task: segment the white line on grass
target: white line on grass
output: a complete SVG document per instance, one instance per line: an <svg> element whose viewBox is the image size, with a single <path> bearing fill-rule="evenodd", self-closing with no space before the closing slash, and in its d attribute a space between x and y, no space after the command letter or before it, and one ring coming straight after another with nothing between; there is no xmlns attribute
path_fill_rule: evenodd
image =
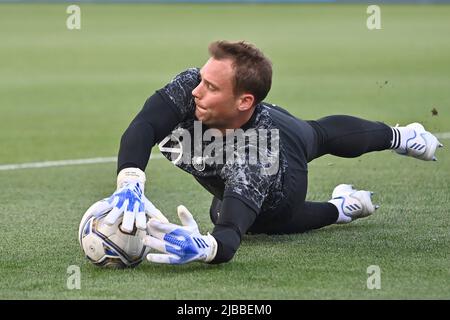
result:
<svg viewBox="0 0 450 320"><path fill-rule="evenodd" d="M439 139L450 139L450 132L445 132L441 133L436 133L435 136Z"/></svg>
<svg viewBox="0 0 450 320"><path fill-rule="evenodd" d="M29 163L13 164L0 165L0 171L11 170L25 169L32 168L43 168L63 166L74 165L94 164L105 163L112 163L117 162L117 157L99 157L101 158L78 159L74 159L54 161L34 162ZM151 155L151 159L162 159L163 157L161 154Z"/></svg>
<svg viewBox="0 0 450 320"><path fill-rule="evenodd" d="M0 171L13 170L33 168L43 168L63 166L74 165L94 164L105 163L113 163L117 161L117 157L99 157L101 158L79 159L75 159L55 161L34 162L28 163L14 164L10 164L0 165ZM439 139L450 139L450 132L445 132L441 133L435 133L434 135ZM161 159L165 157L160 154L151 155L151 159Z"/></svg>

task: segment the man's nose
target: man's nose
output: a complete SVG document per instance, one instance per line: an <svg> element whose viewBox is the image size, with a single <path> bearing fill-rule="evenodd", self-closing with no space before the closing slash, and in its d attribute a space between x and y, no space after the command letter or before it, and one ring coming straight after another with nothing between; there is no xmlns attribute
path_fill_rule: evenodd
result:
<svg viewBox="0 0 450 320"><path fill-rule="evenodd" d="M195 98L199 99L200 97L200 88L201 84L200 84L195 88L193 89L192 94Z"/></svg>

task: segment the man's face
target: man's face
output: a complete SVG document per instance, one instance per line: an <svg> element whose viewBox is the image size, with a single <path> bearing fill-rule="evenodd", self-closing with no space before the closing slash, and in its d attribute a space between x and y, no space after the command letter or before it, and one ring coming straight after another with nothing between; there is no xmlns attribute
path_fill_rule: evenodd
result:
<svg viewBox="0 0 450 320"><path fill-rule="evenodd" d="M232 66L232 60L228 59L218 60L210 58L200 71L201 77L201 83L191 92L195 99L196 108L195 111L195 116L206 125L212 128L223 129L232 128L237 119L240 115L239 107L240 101L240 97L236 97L233 92L233 84L234 70Z"/></svg>

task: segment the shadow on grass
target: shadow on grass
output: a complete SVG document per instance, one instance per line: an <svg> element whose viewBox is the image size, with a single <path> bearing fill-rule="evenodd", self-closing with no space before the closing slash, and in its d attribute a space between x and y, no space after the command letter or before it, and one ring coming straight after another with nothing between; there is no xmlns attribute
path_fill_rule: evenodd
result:
<svg viewBox="0 0 450 320"><path fill-rule="evenodd" d="M290 242L304 242L310 240L315 240L320 239L327 240L345 237L353 237L360 234L363 232L369 232L373 230L372 226L359 223L342 226L334 225L318 229L308 231L303 233L270 235L266 234L246 234L241 241L247 245L254 246L261 244L263 245Z"/></svg>

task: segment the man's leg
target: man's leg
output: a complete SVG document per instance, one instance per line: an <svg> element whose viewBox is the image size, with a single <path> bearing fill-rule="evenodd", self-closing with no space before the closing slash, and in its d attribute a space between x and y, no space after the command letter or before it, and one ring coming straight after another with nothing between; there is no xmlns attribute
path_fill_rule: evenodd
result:
<svg viewBox="0 0 450 320"><path fill-rule="evenodd" d="M254 233L279 234L284 234L301 233L315 229L318 229L333 224L344 224L370 215L378 208L372 204L371 197L372 192L361 190L355 190L349 185L339 185L334 189L333 194L334 199L327 202L315 202L305 201L298 205L292 209L293 213L290 219L281 221L274 219L270 222L256 223L250 228L249 232Z"/></svg>
<svg viewBox="0 0 450 320"><path fill-rule="evenodd" d="M290 220L282 224L273 224L266 230L260 230L261 233L274 234L286 234L301 233L315 229L317 229L336 223L338 216L338 211L333 204L326 202L313 202L305 201L302 205L298 207Z"/></svg>
<svg viewBox="0 0 450 320"><path fill-rule="evenodd" d="M391 128L383 123L370 121L350 116L339 115L337 116L330 116L314 121L307 121L313 127L315 134L315 140L312 147L313 152L308 156L310 161L323 155L328 154L348 158L357 157L368 152L385 150L390 148L393 135Z"/></svg>
<svg viewBox="0 0 450 320"><path fill-rule="evenodd" d="M426 131L422 125L415 123L402 127L390 127L385 124L380 122L370 121L355 117L342 115L324 117L316 121L306 121L314 128L315 140L309 147L308 161L312 160L326 154L349 158L356 157L368 152L392 149L402 155L408 155L423 160L436 160L434 154L437 147L442 147L442 144L430 133Z"/></svg>

